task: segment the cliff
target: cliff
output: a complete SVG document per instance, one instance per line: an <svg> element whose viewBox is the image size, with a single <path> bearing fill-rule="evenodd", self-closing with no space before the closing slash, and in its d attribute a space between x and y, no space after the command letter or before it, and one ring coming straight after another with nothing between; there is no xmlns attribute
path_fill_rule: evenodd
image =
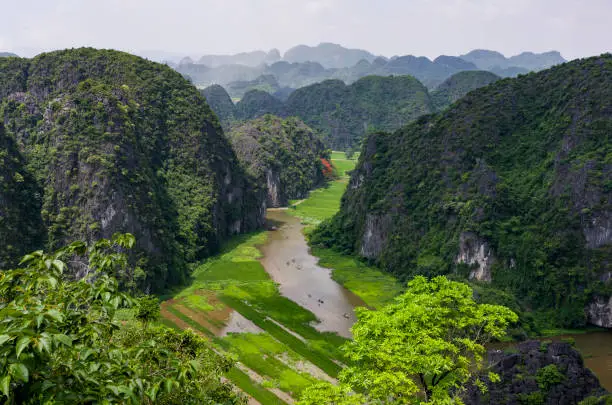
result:
<svg viewBox="0 0 612 405"><path fill-rule="evenodd" d="M557 324L575 327L585 325L585 308L603 316L591 316L588 321L610 327L610 307L608 303L612 236L612 170L610 134L612 127L612 55L572 62L515 79L504 79L470 93L441 114L423 117L393 134L374 134L367 138L338 215L313 235L313 242L360 254L399 276L454 274L458 277L492 280L493 286L513 293L527 309L547 312L545 319Z"/></svg>
<svg viewBox="0 0 612 405"><path fill-rule="evenodd" d="M0 269L16 265L21 256L42 246L44 231L40 211L42 202L40 198L41 191L25 166L25 160L17 148L12 138L6 135L2 123L0 123L0 254Z"/></svg>
<svg viewBox="0 0 612 405"><path fill-rule="evenodd" d="M137 237L137 246L131 258L134 270L119 275L123 285L158 291L187 277L186 262L200 259L216 251L220 243L230 235L255 229L263 223L263 205L242 170L214 115L199 92L179 74L167 67L125 53L90 49L77 49L43 54L31 60L0 59L0 112L7 134L22 152L29 172L34 176L35 186L43 190L41 215L48 234L46 247L52 249L74 240L93 240L110 237L114 232L130 232ZM84 264L71 269L77 276L87 270Z"/></svg>
<svg viewBox="0 0 612 405"><path fill-rule="evenodd" d="M290 200L305 198L310 190L322 184L324 180L322 159L329 160L329 156L325 149L323 144L310 128L296 118L282 119L271 115L267 115L261 118L250 121L241 126L235 128L228 134L239 159L250 174L256 178L258 184L265 185L268 207L277 207L286 206Z"/></svg>

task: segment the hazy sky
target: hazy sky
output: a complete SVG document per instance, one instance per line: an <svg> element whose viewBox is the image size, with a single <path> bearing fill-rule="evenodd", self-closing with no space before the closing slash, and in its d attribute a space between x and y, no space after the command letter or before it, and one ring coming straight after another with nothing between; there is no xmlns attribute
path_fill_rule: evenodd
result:
<svg viewBox="0 0 612 405"><path fill-rule="evenodd" d="M558 50L568 59L597 54L612 50L612 0L0 0L2 13L0 28L0 50L12 50L22 54L43 50L83 46L120 49L129 51L162 50L198 57L208 53L231 53L250 50L278 48L282 52L297 44L315 45L321 42L333 42L387 56L410 54L434 57L442 54L457 55L476 48L495 49L509 56L525 50L537 51Z"/></svg>

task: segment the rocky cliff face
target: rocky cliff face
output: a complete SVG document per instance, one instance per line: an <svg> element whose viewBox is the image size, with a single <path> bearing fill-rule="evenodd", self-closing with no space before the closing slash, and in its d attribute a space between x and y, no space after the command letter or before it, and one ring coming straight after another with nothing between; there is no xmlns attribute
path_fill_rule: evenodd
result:
<svg viewBox="0 0 612 405"><path fill-rule="evenodd" d="M13 140L5 134L3 125L0 121L0 257L0 269L16 265L21 256L42 246L44 230L40 213L41 202L41 191L26 168L24 158L18 150Z"/></svg>
<svg viewBox="0 0 612 405"><path fill-rule="evenodd" d="M289 200L305 198L310 190L321 184L324 179L321 159L329 159L322 143L310 128L296 118L292 118L285 120L271 115L267 115L259 119L250 121L243 125L232 130L229 135L230 139L238 157L248 172L256 179L258 184L266 185L267 207L274 207L286 206Z"/></svg>
<svg viewBox="0 0 612 405"><path fill-rule="evenodd" d="M471 92L442 113L421 118L393 134L378 133L368 136L337 216L312 235L313 242L360 254L401 277L458 273L473 279L492 282L494 286L512 293L529 308L552 310L563 324L576 326L585 324L584 309L592 298L590 291L608 298L606 274L610 273L612 196L610 181L612 171L610 134L612 126L612 55L576 61L517 79L505 79Z"/></svg>
<svg viewBox="0 0 612 405"><path fill-rule="evenodd" d="M596 295L592 299L588 304L586 309L588 321L592 324L601 327L608 328L612 328L612 297L608 296L604 296Z"/></svg>
<svg viewBox="0 0 612 405"><path fill-rule="evenodd" d="M468 278L480 281L492 282L492 266L495 261L494 252L487 242L473 233L469 232L464 232L460 234L459 243L459 252L454 262L458 264L461 263L469 265L472 269Z"/></svg>
<svg viewBox="0 0 612 405"><path fill-rule="evenodd" d="M9 59L1 63L0 71L14 73L0 76L0 116L8 134L23 152L29 171L43 191L42 217L48 232L48 248L54 248L76 239L93 240L120 232L131 232L137 237L137 247L132 258L136 269L133 273L120 275L124 283L146 289L159 289L182 280L186 274L185 262L199 259L214 252L228 235L255 229L263 220L261 204L237 161L212 112L197 90L177 73L166 67L120 52L79 49L39 55L31 60Z"/></svg>
<svg viewBox="0 0 612 405"><path fill-rule="evenodd" d="M487 392L483 393L475 386L469 386L464 400L467 405L503 404L508 405L531 404L574 405L588 398L601 398L601 402L595 401L591 403L604 403L604 397L609 395L601 386L597 378L589 369L585 367L580 353L570 345L566 343L552 343L548 344L536 341L522 343L512 352L505 352L498 350L489 352L488 359L492 371L501 377L501 381L495 384L486 376L481 377L487 388Z"/></svg>

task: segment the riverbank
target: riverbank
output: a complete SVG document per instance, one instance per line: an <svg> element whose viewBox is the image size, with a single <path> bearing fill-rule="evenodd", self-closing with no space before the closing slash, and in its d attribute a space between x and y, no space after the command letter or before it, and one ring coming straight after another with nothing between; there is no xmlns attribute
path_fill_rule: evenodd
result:
<svg viewBox="0 0 612 405"><path fill-rule="evenodd" d="M332 278L337 282L361 298L369 307L380 308L402 292L403 287L395 278L373 267L368 266L354 257L341 254L330 249L312 248L310 253L319 259L319 265L326 268L331 269ZM325 187L311 192L309 198L297 205L292 205L287 212L291 215L298 217L306 226L306 233L324 220L331 218L339 210L342 196L348 184L350 171L356 167L357 159L347 159L343 152L332 152L332 163L336 169L339 177Z"/></svg>
<svg viewBox="0 0 612 405"><path fill-rule="evenodd" d="M353 308L357 306L379 307L399 293L400 288L394 279L351 258L342 256L330 251L317 250L318 257L313 257L304 237L304 223L313 225L335 214L339 208L341 197L348 183L347 172L354 167L355 161L342 158L344 154L334 153L335 164L340 177L323 188L315 191L297 206L286 210L269 210L268 231L236 237L225 246L220 254L201 263L193 272L191 284L166 296L162 306L163 324L177 328L190 328L210 340L217 349L235 357L239 363L226 376L239 388L260 403L291 403L298 398L302 390L318 380L333 381L345 360L338 349L350 335L350 328L355 320Z"/></svg>

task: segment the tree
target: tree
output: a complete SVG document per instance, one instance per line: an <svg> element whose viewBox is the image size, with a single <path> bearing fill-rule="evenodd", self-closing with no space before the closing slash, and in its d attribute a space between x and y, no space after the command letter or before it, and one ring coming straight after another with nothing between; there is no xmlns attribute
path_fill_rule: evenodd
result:
<svg viewBox="0 0 612 405"><path fill-rule="evenodd" d="M178 332L161 327L147 328L134 324L123 325L114 319L118 308L134 306L134 299L119 291L117 280L109 276L119 268L128 265L124 251L134 246L134 236L117 234L110 240L103 239L90 246L78 241L50 255L40 251L24 256L19 269L0 271L0 401L8 404L71 403L78 404L101 403L147 404L152 403L177 403L177 397L183 403L237 403L241 400L231 391L231 387L220 380L220 374L231 366L230 362L212 352L204 340L190 331ZM67 263L84 263L87 276L79 281L68 281L63 275Z"/></svg>
<svg viewBox="0 0 612 405"><path fill-rule="evenodd" d="M393 302L377 312L360 307L357 311L358 321L352 329L354 339L345 345L344 349L352 365L344 370L338 379L352 391L366 394L366 403L386 403L403 404L423 402L437 404L462 403L459 397L463 386L483 367L484 344L492 339L504 336L508 326L518 320L517 314L502 306L475 303L471 289L467 284L451 281L444 277L436 277L430 281L420 276L409 282L407 291ZM309 405L314 397L327 404L345 404L334 400L325 400L325 387L316 386L306 391L302 404ZM495 380L499 377L491 373L490 377Z"/></svg>
<svg viewBox="0 0 612 405"><path fill-rule="evenodd" d="M159 301L157 297L151 295L147 295L139 298L137 307L136 318L141 321L147 327L150 322L158 320L160 317L160 306Z"/></svg>

